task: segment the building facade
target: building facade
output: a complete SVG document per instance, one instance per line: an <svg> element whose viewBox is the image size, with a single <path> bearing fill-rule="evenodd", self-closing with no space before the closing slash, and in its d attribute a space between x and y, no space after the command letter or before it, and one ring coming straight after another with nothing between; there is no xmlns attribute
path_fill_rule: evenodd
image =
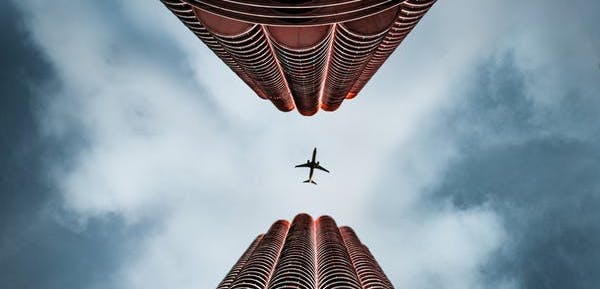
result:
<svg viewBox="0 0 600 289"><path fill-rule="evenodd" d="M281 0L160 0L260 97L269 100L281 111L289 111L295 108L303 115L313 115L320 109L334 112L344 100L354 98L379 68L429 9L436 0L299 0L295 1Z"/></svg>
<svg viewBox="0 0 600 289"><path fill-rule="evenodd" d="M274 223L266 233L258 236L251 244L216 289L282 289L286 288L303 289L333 289L337 288L352 289L365 289L369 288L392 289L392 285L366 246L362 244L352 229L348 227L338 227L333 219L327 215L314 220L308 214L299 214L291 223L281 220Z"/></svg>

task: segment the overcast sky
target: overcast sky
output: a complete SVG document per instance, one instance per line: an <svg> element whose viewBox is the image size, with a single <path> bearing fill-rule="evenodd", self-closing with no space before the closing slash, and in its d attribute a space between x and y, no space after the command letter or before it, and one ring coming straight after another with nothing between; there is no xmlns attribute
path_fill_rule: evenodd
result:
<svg viewBox="0 0 600 289"><path fill-rule="evenodd" d="M282 113L255 95L158 1L66 1L21 0L0 2L0 94L0 288L89 288L94 289L215 288L249 243L278 219L291 219L299 212L333 216L339 224L351 226L371 250L396 288L595 288L600 282L600 28L600 2L592 0L475 1L471 0L439 1L356 98L345 102L335 113L321 112L307 119L296 112ZM321 163L333 173L316 174L317 187L300 183L308 173L292 166L306 160L316 145Z"/></svg>

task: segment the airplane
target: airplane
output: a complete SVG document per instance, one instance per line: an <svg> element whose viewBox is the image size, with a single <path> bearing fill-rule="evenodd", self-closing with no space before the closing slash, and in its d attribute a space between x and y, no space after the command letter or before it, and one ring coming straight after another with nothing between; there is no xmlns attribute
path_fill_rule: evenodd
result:
<svg viewBox="0 0 600 289"><path fill-rule="evenodd" d="M306 167L310 168L309 177L310 178L302 183L311 183L316 185L317 183L312 180L314 171L314 169L319 169L329 173L329 171L321 166L320 165L318 161L316 161L316 154L317 150L315 147L312 154L312 161L310 160L306 160L308 161L304 164L296 165L295 167L297 168L302 167Z"/></svg>

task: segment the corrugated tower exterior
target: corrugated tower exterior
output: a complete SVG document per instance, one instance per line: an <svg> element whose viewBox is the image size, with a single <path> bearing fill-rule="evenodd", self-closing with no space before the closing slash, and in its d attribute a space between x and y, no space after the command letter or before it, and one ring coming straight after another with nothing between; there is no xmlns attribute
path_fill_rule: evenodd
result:
<svg viewBox="0 0 600 289"><path fill-rule="evenodd" d="M297 108L300 113L307 116L315 114L321 108L327 111L334 111L340 106L343 100L355 97L433 4L435 0L238 0L160 0L260 97L269 100L281 111L290 111Z"/></svg>
<svg viewBox="0 0 600 289"><path fill-rule="evenodd" d="M274 223L266 233L258 236L244 253L216 289L282 289L286 288L303 289L332 289L336 288L353 289L393 289L392 285L366 246L362 244L352 229L348 227L338 227L333 219L328 216L323 216L313 221L312 217L306 214L300 214L294 218L291 224L287 221L281 220Z"/></svg>

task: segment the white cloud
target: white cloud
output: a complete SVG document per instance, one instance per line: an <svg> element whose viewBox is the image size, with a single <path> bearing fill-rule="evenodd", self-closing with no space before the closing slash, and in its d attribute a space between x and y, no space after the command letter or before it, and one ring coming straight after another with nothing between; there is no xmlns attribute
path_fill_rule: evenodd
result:
<svg viewBox="0 0 600 289"><path fill-rule="evenodd" d="M361 238L370 246L397 287L483 288L479 268L505 238L500 219L486 208L464 211L448 205L430 206L427 192L442 178L448 162L459 157L452 134L438 130L441 110L460 101L466 75L480 59L490 56L513 28L508 2L440 1L355 101L348 101L335 113L321 112L310 119L293 112L285 115L257 97L156 1L132 1L102 4L92 1L55 1L51 3L33 0L19 4L29 11L32 35L55 67L62 89L48 98L50 106L44 118L48 132L57 136L76 127L87 143L73 155L73 165L59 170L57 181L63 191L67 207L85 218L117 213L133 223L143 219L157 221L156 228L142 237L138 251L124 259L114 286L126 288L213 288L256 234L264 232L273 221L305 211L313 215L330 214L340 223L356 228ZM315 145L319 148L319 159L334 173L318 175L316 188L300 184L307 172L293 169L292 164L304 161ZM392 205L382 207L399 220L385 221L367 205L388 202ZM402 168L388 174L392 165Z"/></svg>

